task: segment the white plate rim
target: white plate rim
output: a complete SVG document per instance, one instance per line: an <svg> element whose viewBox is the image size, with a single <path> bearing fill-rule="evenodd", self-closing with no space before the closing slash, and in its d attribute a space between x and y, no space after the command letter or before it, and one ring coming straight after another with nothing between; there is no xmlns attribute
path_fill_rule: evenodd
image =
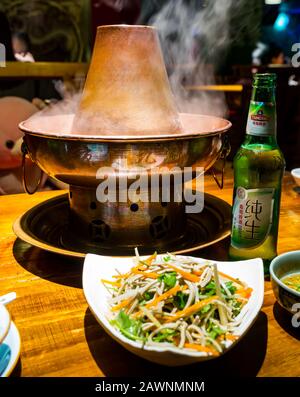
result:
<svg viewBox="0 0 300 397"><path fill-rule="evenodd" d="M3 324L0 328L0 343L2 343L6 337L9 331L11 322L11 317L9 312L5 306L6 305L0 304L0 323Z"/></svg>

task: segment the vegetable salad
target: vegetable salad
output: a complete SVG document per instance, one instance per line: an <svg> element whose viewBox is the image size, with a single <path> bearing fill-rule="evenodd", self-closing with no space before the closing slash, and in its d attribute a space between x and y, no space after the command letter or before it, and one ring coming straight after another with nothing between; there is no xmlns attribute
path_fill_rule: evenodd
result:
<svg viewBox="0 0 300 397"><path fill-rule="evenodd" d="M102 280L111 295L109 302L112 314L111 323L127 338L153 346L170 346L202 352L208 355L218 355L230 344L236 339L235 330L242 320L239 315L251 296L252 290L242 281L219 272L215 263L203 260L203 263L194 262L192 258L184 258L169 254L158 257L155 253L145 260L141 260L136 249L135 265L125 274L116 274L113 280Z"/></svg>

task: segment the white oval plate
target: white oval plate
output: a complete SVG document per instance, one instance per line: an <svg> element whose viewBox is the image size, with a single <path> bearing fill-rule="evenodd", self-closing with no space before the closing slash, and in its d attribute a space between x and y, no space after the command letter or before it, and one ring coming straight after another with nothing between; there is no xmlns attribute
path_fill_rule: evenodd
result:
<svg viewBox="0 0 300 397"><path fill-rule="evenodd" d="M21 341L20 336L16 325L12 322L8 333L6 337L3 342L9 346L11 350L11 354L10 357L8 364L6 368L3 372L1 376L2 377L8 377L11 373L15 367L18 361L20 355L21 345Z"/></svg>
<svg viewBox="0 0 300 397"><path fill-rule="evenodd" d="M0 343L2 343L2 342L6 336L9 330L11 320L9 312L3 304L0 304Z"/></svg>
<svg viewBox="0 0 300 397"><path fill-rule="evenodd" d="M109 321L112 316L108 303L109 293L101 282L101 279L111 279L113 275L117 274L116 268L121 273L127 272L133 265L132 258L124 258L101 256L92 254L88 254L85 259L83 273L83 287L85 296L90 308L97 320L106 332L116 341L129 351L147 360L164 365L173 366L179 366L207 360L215 358L212 356L208 356L206 353L189 351L173 347L142 346L141 342L133 341L122 335L116 328L111 325ZM226 351L238 342L251 326L260 311L263 302L264 292L264 282L263 263L260 258L250 260L233 262L216 262L219 270L235 278L239 278L246 283L254 290L247 304L243 309L243 313L246 312L242 321L235 334L241 337L229 345ZM192 258L193 261L202 263L203 259L192 257L184 257L187 258Z"/></svg>

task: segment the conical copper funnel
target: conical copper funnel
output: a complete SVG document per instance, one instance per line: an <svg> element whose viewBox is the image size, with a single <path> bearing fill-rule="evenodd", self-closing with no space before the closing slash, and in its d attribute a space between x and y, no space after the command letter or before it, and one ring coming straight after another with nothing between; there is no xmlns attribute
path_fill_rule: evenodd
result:
<svg viewBox="0 0 300 397"><path fill-rule="evenodd" d="M72 128L73 133L100 135L120 136L133 135L142 136L146 135L177 134L181 132L181 126L174 100L169 84L156 29L152 27L146 26L111 25L98 27L92 58L81 101Z"/></svg>

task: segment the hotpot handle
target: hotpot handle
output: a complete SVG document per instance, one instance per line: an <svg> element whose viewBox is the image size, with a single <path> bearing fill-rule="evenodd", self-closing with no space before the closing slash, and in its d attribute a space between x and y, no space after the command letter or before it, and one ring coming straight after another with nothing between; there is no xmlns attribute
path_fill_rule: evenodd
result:
<svg viewBox="0 0 300 397"><path fill-rule="evenodd" d="M23 140L21 147L22 155L22 182L25 192L31 195L35 193L38 189L41 183L43 172L44 171L40 170L40 174L39 178L35 187L32 191L30 191L27 185L26 174L26 156L28 156L28 152L29 153L25 139L24 137Z"/></svg>
<svg viewBox="0 0 300 397"><path fill-rule="evenodd" d="M224 183L224 174L225 170L226 160L230 152L231 148L231 146L227 135L225 135L222 147L220 153L219 159L223 160L222 161L221 177L221 181L220 182L216 174L214 167L211 168L212 174L215 181L217 185L220 189L223 189Z"/></svg>

